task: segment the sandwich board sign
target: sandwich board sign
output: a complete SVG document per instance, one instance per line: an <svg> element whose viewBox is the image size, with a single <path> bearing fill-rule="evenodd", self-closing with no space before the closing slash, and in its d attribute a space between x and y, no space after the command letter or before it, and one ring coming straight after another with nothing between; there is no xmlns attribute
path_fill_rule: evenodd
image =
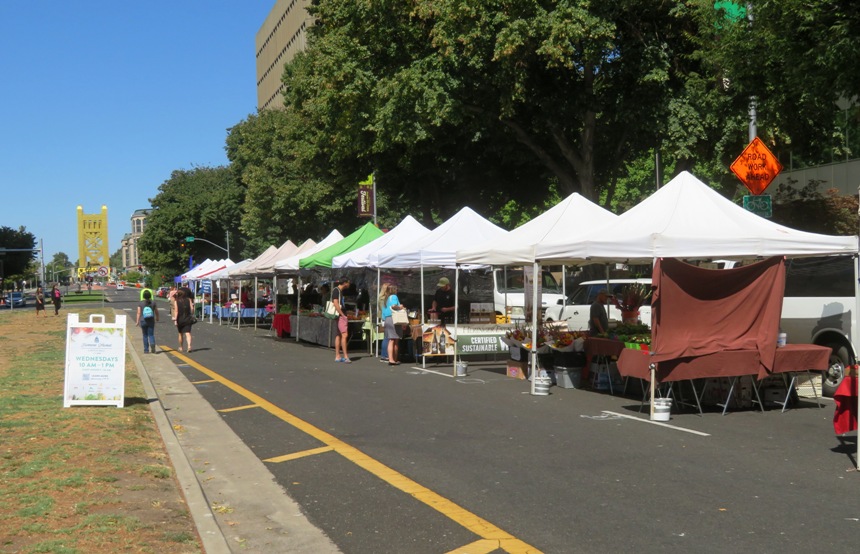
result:
<svg viewBox="0 0 860 554"><path fill-rule="evenodd" d="M87 405L124 407L125 359L126 315L117 314L115 323L106 323L104 315L98 314L91 315L88 322L80 322L78 313L69 313L67 321L64 397L63 403L64 407Z"/></svg>

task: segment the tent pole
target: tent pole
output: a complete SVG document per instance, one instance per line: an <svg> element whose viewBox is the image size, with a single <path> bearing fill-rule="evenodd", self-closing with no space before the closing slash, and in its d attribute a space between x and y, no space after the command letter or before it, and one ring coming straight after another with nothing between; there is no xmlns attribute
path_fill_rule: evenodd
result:
<svg viewBox="0 0 860 554"><path fill-rule="evenodd" d="M454 323L454 351L453 362L454 360L453 369L453 377L457 377L457 364L458 360L457 351L458 321L458 316L459 308L458 310L459 282L459 264L455 268L455 300Z"/></svg>
<svg viewBox="0 0 860 554"><path fill-rule="evenodd" d="M242 295L242 282L240 278L238 288L237 299L239 306L237 313L237 331L241 326L241 320L243 305L241 301Z"/></svg>
<svg viewBox="0 0 860 554"><path fill-rule="evenodd" d="M377 266L377 284L375 296L376 304L376 308L375 317L378 318L380 313L379 303L379 299L381 288L381 269ZM371 332L377 357L380 357L380 350L381 345L377 343L376 334L378 327L377 320L374 318L374 314L371 314L371 320L374 326Z"/></svg>
<svg viewBox="0 0 860 554"><path fill-rule="evenodd" d="M537 325L538 319L537 315L538 313L537 305L538 299L538 290L536 278L541 270L540 262L536 261L533 263L532 286L532 312L531 316L532 320L532 332L531 349L532 353L531 360L531 394L535 395L535 386L537 375L537 351L538 329ZM524 278L526 276L524 267Z"/></svg>
<svg viewBox="0 0 860 554"><path fill-rule="evenodd" d="M296 324L296 342L300 342L299 341L300 313L300 301L302 286L302 281L301 276L299 273L297 276L298 287L297 290L297 305L296 309L297 313Z"/></svg>

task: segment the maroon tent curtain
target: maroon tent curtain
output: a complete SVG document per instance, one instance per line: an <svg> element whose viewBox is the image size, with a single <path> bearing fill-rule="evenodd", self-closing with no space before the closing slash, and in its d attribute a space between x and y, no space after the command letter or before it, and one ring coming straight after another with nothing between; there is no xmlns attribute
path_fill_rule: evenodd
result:
<svg viewBox="0 0 860 554"><path fill-rule="evenodd" d="M699 268L674 259L658 259L653 270L652 327L651 361L661 362L709 355L719 352L744 350L757 352L760 367L750 369L749 373L764 376L773 369L785 284L785 258L777 257L739 268L716 270Z"/></svg>

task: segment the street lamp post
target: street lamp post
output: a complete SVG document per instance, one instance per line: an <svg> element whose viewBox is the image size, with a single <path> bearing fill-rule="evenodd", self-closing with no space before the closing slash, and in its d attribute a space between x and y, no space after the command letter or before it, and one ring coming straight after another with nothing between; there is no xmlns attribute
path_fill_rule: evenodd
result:
<svg viewBox="0 0 860 554"><path fill-rule="evenodd" d="M226 236L227 244L226 248L222 246L205 239L198 237L193 236L189 236L185 237L185 241L188 242L202 241L212 245L226 252L228 258L230 258L229 239L229 232L228 230Z"/></svg>

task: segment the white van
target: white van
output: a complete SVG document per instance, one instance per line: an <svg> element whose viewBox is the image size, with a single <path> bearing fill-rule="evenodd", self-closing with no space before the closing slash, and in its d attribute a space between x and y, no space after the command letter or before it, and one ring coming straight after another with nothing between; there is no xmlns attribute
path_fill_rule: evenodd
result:
<svg viewBox="0 0 860 554"><path fill-rule="evenodd" d="M824 396L832 396L845 374L845 367L854 364L857 358L855 347L851 341L851 318L855 307L854 288L854 259L848 256L788 259L786 263L786 285L782 313L781 330L787 333L788 343L809 343L828 347L832 350L829 367L823 376L822 387Z"/></svg>
<svg viewBox="0 0 860 554"><path fill-rule="evenodd" d="M523 267L494 268L493 277L494 311L499 315L509 314L511 321L525 320L524 281ZM561 292L561 288L552 273L543 269L541 279L542 302L541 307L541 318L546 310L564 298Z"/></svg>
<svg viewBox="0 0 860 554"><path fill-rule="evenodd" d="M570 295L566 303L561 299L547 308L545 315L545 321L567 321L570 330L588 330L590 309L600 290L608 290L610 295L620 296L625 286L634 283L651 284L651 278L608 279L609 286L607 289L607 280L597 280L581 282ZM651 321L650 295L640 310L640 321L650 327ZM610 301L607 306L610 325L614 322L619 324L622 318L620 310Z"/></svg>

